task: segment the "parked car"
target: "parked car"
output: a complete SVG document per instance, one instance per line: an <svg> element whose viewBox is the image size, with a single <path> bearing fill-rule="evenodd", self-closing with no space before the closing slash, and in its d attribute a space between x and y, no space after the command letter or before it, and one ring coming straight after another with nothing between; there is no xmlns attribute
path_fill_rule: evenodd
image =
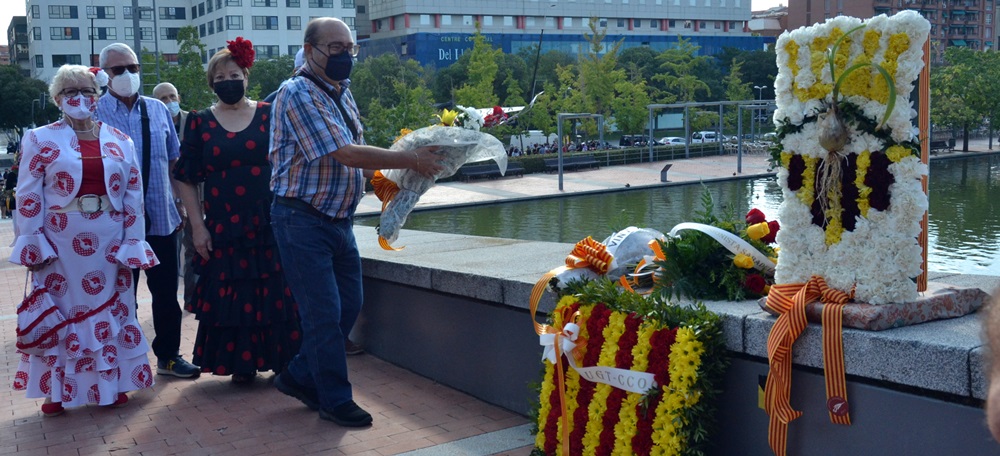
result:
<svg viewBox="0 0 1000 456"><path fill-rule="evenodd" d="M697 143L718 142L718 136L715 131L700 131L692 134L692 141L690 142L697 144Z"/></svg>
<svg viewBox="0 0 1000 456"><path fill-rule="evenodd" d="M664 137L657 142L662 145L682 145L687 144L683 137Z"/></svg>
<svg viewBox="0 0 1000 456"><path fill-rule="evenodd" d="M620 138L619 147L645 147L648 143L648 138L643 135L624 135Z"/></svg>

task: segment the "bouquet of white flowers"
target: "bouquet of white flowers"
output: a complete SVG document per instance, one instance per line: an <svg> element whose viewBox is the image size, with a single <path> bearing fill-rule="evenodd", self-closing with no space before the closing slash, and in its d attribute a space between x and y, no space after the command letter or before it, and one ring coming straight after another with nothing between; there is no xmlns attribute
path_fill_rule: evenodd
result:
<svg viewBox="0 0 1000 456"><path fill-rule="evenodd" d="M383 208L378 229L379 243L383 248L392 249L391 245L398 237L399 231L422 194L432 187L437 180L454 175L463 164L493 159L499 167L501 174L505 173L507 165L506 151L502 143L492 135L478 131L483 119L474 110L458 106L462 113L448 110L441 116L442 124L423 128L406 133L391 146L389 150L410 150L426 146L438 146L439 163L445 167L431 179L409 169L395 169L378 171L372 182L376 193L383 202Z"/></svg>

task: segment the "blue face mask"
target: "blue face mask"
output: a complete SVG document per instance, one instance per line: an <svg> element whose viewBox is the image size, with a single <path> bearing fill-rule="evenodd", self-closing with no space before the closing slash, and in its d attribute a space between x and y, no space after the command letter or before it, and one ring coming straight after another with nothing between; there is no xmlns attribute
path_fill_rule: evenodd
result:
<svg viewBox="0 0 1000 456"><path fill-rule="evenodd" d="M172 116L176 116L179 114L180 110L179 103L174 101L166 102L166 106L170 112Z"/></svg>
<svg viewBox="0 0 1000 456"><path fill-rule="evenodd" d="M336 55L328 55L314 46L313 48L328 58L324 70L327 77L333 81L341 81L349 78L353 65L353 57L346 51Z"/></svg>

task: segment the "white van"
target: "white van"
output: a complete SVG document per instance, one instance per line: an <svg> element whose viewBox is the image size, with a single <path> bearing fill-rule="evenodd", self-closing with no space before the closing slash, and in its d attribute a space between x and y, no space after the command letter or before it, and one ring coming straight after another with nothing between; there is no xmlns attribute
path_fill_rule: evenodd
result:
<svg viewBox="0 0 1000 456"><path fill-rule="evenodd" d="M547 136L540 130L529 130L527 134L514 136L511 136L510 143L510 147L527 148L537 144L540 145L557 143L558 139L557 135L553 133Z"/></svg>
<svg viewBox="0 0 1000 456"><path fill-rule="evenodd" d="M698 143L717 142L718 140L717 133L714 131L700 131L692 134L692 140L691 142L695 144Z"/></svg>

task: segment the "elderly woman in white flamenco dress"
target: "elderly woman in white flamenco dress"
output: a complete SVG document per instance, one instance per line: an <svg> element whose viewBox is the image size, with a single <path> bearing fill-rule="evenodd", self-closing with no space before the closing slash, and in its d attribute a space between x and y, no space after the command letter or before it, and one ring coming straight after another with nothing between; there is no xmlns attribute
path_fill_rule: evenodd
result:
<svg viewBox="0 0 1000 456"><path fill-rule="evenodd" d="M158 262L144 238L144 223L140 167L132 140L118 130L93 119L100 82L108 79L103 72L74 64L60 67L49 89L52 99L64 115L57 121L25 133L17 189L16 237L9 261L27 267L31 273L31 294L19 308L18 350L20 360L13 382L14 390L25 391L28 398L45 398L42 411L47 417L63 413L64 407L91 404L120 407L128 402L127 392L153 386L152 375L147 356L148 345L136 317L131 269L154 267ZM45 309L51 302L61 323L35 326L34 331L45 332L22 339L22 317Z"/></svg>

